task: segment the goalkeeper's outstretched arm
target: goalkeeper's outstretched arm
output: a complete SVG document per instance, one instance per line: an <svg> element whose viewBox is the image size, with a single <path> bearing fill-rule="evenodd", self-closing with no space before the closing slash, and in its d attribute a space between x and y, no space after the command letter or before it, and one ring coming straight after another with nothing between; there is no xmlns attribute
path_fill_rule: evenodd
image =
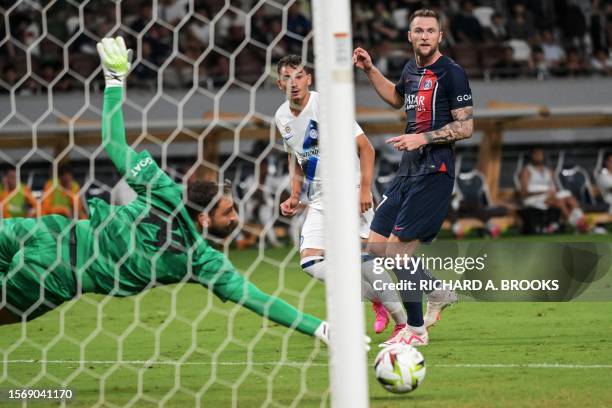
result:
<svg viewBox="0 0 612 408"><path fill-rule="evenodd" d="M125 79L129 70L131 50L127 50L122 37L104 39L96 45L100 56L106 84L104 95L102 119L102 143L109 157L121 175L125 174L126 170L137 163L137 154L127 143L122 111L122 103Z"/></svg>
<svg viewBox="0 0 612 408"><path fill-rule="evenodd" d="M228 300L238 304L258 314L286 327L290 327L307 335L316 336L327 342L327 324L315 317L301 312L294 307L279 298L264 293L237 271L226 256L209 246L197 259L193 266L195 281L210 289L218 297L224 301Z"/></svg>
<svg viewBox="0 0 612 408"><path fill-rule="evenodd" d="M327 323L311 315L301 312L280 298L266 294L252 283L244 280L242 285L236 288L228 294L227 300L240 304L244 307L258 314L286 327L291 327L302 333L317 337L327 343L328 341L328 332Z"/></svg>

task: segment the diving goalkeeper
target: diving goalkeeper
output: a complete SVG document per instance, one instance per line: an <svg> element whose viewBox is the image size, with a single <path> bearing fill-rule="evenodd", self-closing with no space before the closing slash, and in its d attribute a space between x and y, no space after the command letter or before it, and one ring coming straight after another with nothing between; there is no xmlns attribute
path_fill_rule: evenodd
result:
<svg viewBox="0 0 612 408"><path fill-rule="evenodd" d="M224 301L231 300L273 321L327 342L327 324L314 316L302 313L282 300L264 293L238 273L224 255L210 246L203 236L203 231L220 237L230 233L237 219L230 192L211 182L195 182L185 190L160 169L147 151L137 153L127 145L122 112L124 82L130 67L130 55L122 38L103 39L97 46L106 80L102 120L102 143L113 164L137 194L137 199L125 206L112 206L99 199L89 200L90 220L75 221L56 215L46 216L39 219L12 218L2 221L0 228L0 278L2 291L0 301L0 325L33 319L81 294L90 292L115 296L131 296L158 285L189 281L202 284Z"/></svg>

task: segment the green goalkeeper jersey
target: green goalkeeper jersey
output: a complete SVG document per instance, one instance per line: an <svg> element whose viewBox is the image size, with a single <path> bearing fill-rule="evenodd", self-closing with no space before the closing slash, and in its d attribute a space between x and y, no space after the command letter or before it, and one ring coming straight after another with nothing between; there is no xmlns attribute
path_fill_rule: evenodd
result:
<svg viewBox="0 0 612 408"><path fill-rule="evenodd" d="M121 108L123 87L107 87L105 91L102 124L102 135L104 148L120 173L137 194L137 199L128 205L112 206L100 199L89 200L90 220L76 222L76 270L83 292L93 292L118 296L129 296L158 285L190 281L197 282L211 289L215 295L222 299L240 303L245 307L276 322L313 336L322 321L314 316L303 314L281 299L265 294L239 274L224 254L211 247L198 231L184 206L184 188L172 180L156 163L147 151L137 153L127 145Z"/></svg>
<svg viewBox="0 0 612 408"><path fill-rule="evenodd" d="M77 269L84 268L84 285L93 284L92 291L117 296L127 296L136 294L149 287L192 280L210 286L216 295L225 300L231 291L242 286L244 278L236 272L224 254L213 248L203 239L190 218L183 203L183 187L172 181L164 171L159 168L148 152L144 151L136 156L137 162L128 168L124 178L139 196L128 205L113 206L100 199L89 200L90 221L79 221L76 228L77 246Z"/></svg>
<svg viewBox="0 0 612 408"><path fill-rule="evenodd" d="M96 292L121 296L134 295L149 287L192 280L210 286L216 295L225 300L230 292L243 285L244 277L237 273L224 254L211 247L202 237L191 220L183 203L184 188L172 180L156 163L147 151L136 153L125 142L125 132L121 112L122 87L109 87L105 92L103 123L103 143L111 159L121 174L137 194L137 199L127 205L113 206L100 199L89 200L90 220L78 222L76 227L77 247L77 269L83 269L83 285Z"/></svg>

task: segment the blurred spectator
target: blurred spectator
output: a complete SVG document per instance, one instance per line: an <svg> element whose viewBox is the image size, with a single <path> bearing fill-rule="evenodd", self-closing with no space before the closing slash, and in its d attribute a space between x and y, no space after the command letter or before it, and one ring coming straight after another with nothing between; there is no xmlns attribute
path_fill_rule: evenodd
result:
<svg viewBox="0 0 612 408"><path fill-rule="evenodd" d="M210 54L206 59L207 65L208 79L207 79L210 83L209 87L217 87L222 86L226 83L229 78L230 67L228 58L219 54L215 53L216 54Z"/></svg>
<svg viewBox="0 0 612 408"><path fill-rule="evenodd" d="M370 23L373 17L373 9L360 1L351 1L353 32L354 42L364 45L371 43L371 30Z"/></svg>
<svg viewBox="0 0 612 408"><path fill-rule="evenodd" d="M156 67L156 62L152 56L152 46L150 41L143 40L141 50L142 59L135 66L131 75L137 80L132 83L135 85L142 85L151 80L155 79L157 76L157 70L150 67L152 65Z"/></svg>
<svg viewBox="0 0 612 408"><path fill-rule="evenodd" d="M535 34L534 27L534 20L532 15L526 9L522 3L516 3L513 7L513 12L507 26L507 30L509 38L514 39L520 39L526 41L530 41Z"/></svg>
<svg viewBox="0 0 612 408"><path fill-rule="evenodd" d="M555 26L557 17L555 11L555 3L559 3L559 0L540 0L536 1L520 0L510 0L509 2L511 10L514 2L520 2L525 5L528 14L533 16L534 27L536 31L540 31L544 29L548 29ZM560 0L563 1L567 0Z"/></svg>
<svg viewBox="0 0 612 408"><path fill-rule="evenodd" d="M521 172L520 177L521 194L524 206L545 210L550 207L557 208L561 211L563 218L571 225L581 230L585 230L588 226L584 214L580 208L576 199L566 190L559 191L554 182L552 169L545 165L545 157L543 148L534 148L531 152L530 163L525 166Z"/></svg>
<svg viewBox="0 0 612 408"><path fill-rule="evenodd" d="M3 218L22 217L34 217L36 213L37 202L33 196L29 187L23 184L17 180L16 172L14 168L7 168L2 178L2 184L0 187L0 205L2 209Z"/></svg>
<svg viewBox="0 0 612 408"><path fill-rule="evenodd" d="M68 8L68 10L69 16L66 18L65 23L65 32L71 37L72 35L78 31L80 24L80 20L79 15L77 11L72 9L73 8Z"/></svg>
<svg viewBox="0 0 612 408"><path fill-rule="evenodd" d="M239 187L246 193L252 193L248 200L244 200L245 206L244 217L246 222L258 225L271 227L260 233L260 237L273 246L279 246L280 244L272 227L269 223L273 219L277 211L277 203L281 201L275 198L283 191L283 187L289 185L288 174L280 169L282 157L273 150L270 150L264 157L260 157L268 147L269 142L260 140L254 143L251 153L252 157L260 158L256 172L250 175L243 181L239 183ZM245 247L254 244L258 237L250 234L245 231L245 238L239 242L239 246ZM255 186L256 190L252 191Z"/></svg>
<svg viewBox="0 0 612 408"><path fill-rule="evenodd" d="M5 65L2 71L2 79L6 84L6 89L4 86L0 86L0 92L4 93L8 93L12 87L18 80L18 75L16 70L14 66L10 64Z"/></svg>
<svg viewBox="0 0 612 408"><path fill-rule="evenodd" d="M473 42L480 43L484 38L483 28L478 20L474 15L474 9L475 5L472 0L467 0L462 2L461 7L461 11L451 20L451 27L455 40L460 43L463 42Z"/></svg>
<svg viewBox="0 0 612 408"><path fill-rule="evenodd" d="M597 185L604 200L604 201L610 205L609 212L612 213L612 152L608 152L605 157L602 168L598 174L596 178Z"/></svg>
<svg viewBox="0 0 612 408"><path fill-rule="evenodd" d="M289 53L289 42L287 36L283 36L280 41L276 42L276 43L272 50L272 57L273 63L277 61L281 58ZM268 43L270 43L278 37L282 31L282 24L281 20L277 18L273 18L270 22L270 28L268 36ZM301 50L296 53L301 54Z"/></svg>
<svg viewBox="0 0 612 408"><path fill-rule="evenodd" d="M583 45L583 41L586 34L587 27L586 26L586 19L581 9L578 5L568 2L556 2L560 5L559 16L560 27L564 37L565 41L574 46L579 46Z"/></svg>
<svg viewBox="0 0 612 408"><path fill-rule="evenodd" d="M134 20L130 26L131 29L137 33L141 33L144 29L151 21L153 18L152 13L152 9L150 1L144 0L146 1L141 2L139 9L140 13L136 20Z"/></svg>
<svg viewBox="0 0 612 408"><path fill-rule="evenodd" d="M74 180L71 168L67 166L61 166L58 170L59 179L48 180L44 186L43 199L41 206L41 215L49 215L53 214L62 215L69 218L75 217L80 219L87 218L80 195L80 185Z"/></svg>
<svg viewBox="0 0 612 408"><path fill-rule="evenodd" d="M164 21L174 26L186 15L188 0L160 0L158 8L159 17Z"/></svg>
<svg viewBox="0 0 612 408"><path fill-rule="evenodd" d="M541 34L541 47L543 51L545 60L550 68L557 68L565 58L565 53L563 49L560 44L556 42L551 31L549 30L544 30Z"/></svg>
<svg viewBox="0 0 612 408"><path fill-rule="evenodd" d="M251 38L261 43L266 44L267 42L267 35L269 31L269 18L266 16L264 7L259 7L256 11L251 18Z"/></svg>
<svg viewBox="0 0 612 408"><path fill-rule="evenodd" d="M54 66L50 63L46 63L41 66L40 78L41 77L45 82L49 83L53 81L55 79L56 75Z"/></svg>
<svg viewBox="0 0 612 408"><path fill-rule="evenodd" d="M433 0L429 2L429 7L433 10L437 12L440 18L440 24L441 30L444 34L443 37L443 45L445 44L454 45L456 42L451 29L451 20L448 14L448 8L444 6L443 0Z"/></svg>
<svg viewBox="0 0 612 408"><path fill-rule="evenodd" d="M601 75L608 76L612 75L612 60L609 55L607 51L602 49L595 50L595 52L591 60L591 64L592 70L596 73Z"/></svg>
<svg viewBox="0 0 612 408"><path fill-rule="evenodd" d="M428 0L384 0L389 10L395 10L396 8L401 9L407 9L409 14L408 15L417 10L422 8L429 7L436 1ZM367 4L369 1L363 1Z"/></svg>
<svg viewBox="0 0 612 408"><path fill-rule="evenodd" d="M396 28L402 32L407 32L409 27L409 20L410 10L405 2L394 0L389 1L389 8L391 11L391 16L393 20L395 28Z"/></svg>
<svg viewBox="0 0 612 408"><path fill-rule="evenodd" d="M204 47L209 46L211 31L211 27L210 23L203 20L210 20L209 10L203 6L196 11L201 18L194 19L190 22L188 28L189 34L197 40Z"/></svg>
<svg viewBox="0 0 612 408"><path fill-rule="evenodd" d="M511 44L515 48L514 61L529 69L530 76L545 78L551 75L584 75L587 70L598 75L610 75L610 63L604 58L610 47L612 36L612 0L546 0L529 2L525 0L379 0L375 1L355 0L351 2L354 43L377 51L377 62L383 67L399 58L393 55L404 41L410 12L422 7L432 8L440 14L445 47L452 55L456 43L480 44L485 41L492 52L476 50L476 60L486 60L486 70L496 61L507 71L496 77L512 78L516 76L512 61L496 58L504 44ZM95 0L83 9L83 19L75 7L53 8L42 16L47 19L47 31L68 45L70 55L81 54L70 60L71 70L88 77L97 66L95 43L100 37L117 34L116 23L121 22L128 28L128 44L152 65L134 64L134 76L140 85L151 87L157 76L157 68L164 63L173 50L175 35L179 35L178 51L187 56L186 61L173 60L163 78L176 86L190 86L191 80L176 81L171 71L177 69L188 76L193 74L193 63L211 44L232 54L245 38L247 11L254 11L250 18L250 40L268 46L274 39L275 45L271 52L273 62L290 52L301 54L304 47L312 47L312 42L305 45L299 37L307 37L313 27L306 0L295 1L287 8L287 27L282 27L280 8L264 5L253 9L257 3L253 0L232 0L230 9L224 9L224 0L194 0L194 12L187 24L175 33L167 26L175 25L187 15L188 0L158 0L157 13L153 15L152 0L122 2L121 7L122 16L116 16L114 7L98 9L99 0ZM9 32L14 39L0 46L0 64L3 79L13 84L18 74L26 71L26 53L19 44L34 45L41 33L41 13L23 1L13 9L6 19L0 19L0 32ZM39 93L61 71L53 57L61 58L60 46L52 43L50 48L45 40L39 46L43 59L31 58L31 69L43 78L40 84L30 78L16 90L21 96ZM199 77L210 70L215 78L207 83L212 87L226 82L229 70L228 61L213 51L200 67ZM54 91L72 90L77 82L66 73L54 86ZM235 63L254 59L263 63L263 51L250 49L248 58L241 52ZM521 52L510 40L522 40L523 52L533 46L534 56ZM578 48L578 55L571 55L566 63L564 49ZM249 68L236 66L236 71L254 71ZM136 49L139 36L142 50ZM5 70L6 62L15 70ZM0 92L7 92L6 86L0 87ZM389 72L395 69L387 66Z"/></svg>
<svg viewBox="0 0 612 408"><path fill-rule="evenodd" d="M40 84L30 77L17 89L16 93L21 96L29 96L39 94L41 90L40 88Z"/></svg>
<svg viewBox="0 0 612 408"><path fill-rule="evenodd" d="M152 13L151 1L146 0L141 3L139 8L140 12L137 18L130 24L130 29L138 34L142 34L146 29L146 32L142 38L143 43L148 42L147 56L146 60L156 66L160 66L163 61L171 51L172 37L172 32L158 23L151 24L151 21L155 19ZM134 43L132 47L137 46Z"/></svg>
<svg viewBox="0 0 612 408"><path fill-rule="evenodd" d="M53 91L68 91L72 89L74 85L72 80L69 75L65 75L58 80L57 77L59 76L59 69L55 63L49 62L45 62L41 67L40 72L40 76L43 81L43 85L49 87L52 82L57 80L53 85Z"/></svg>
<svg viewBox="0 0 612 408"><path fill-rule="evenodd" d="M567 50L566 59L565 63L561 67L559 74L572 77L579 76L583 76L589 73L588 67L586 63L576 48L571 48Z"/></svg>
<svg viewBox="0 0 612 408"><path fill-rule="evenodd" d="M503 16L499 13L494 13L491 18L491 25L484 30L484 36L486 40L492 43L501 43L505 42L508 38L507 30Z"/></svg>
<svg viewBox="0 0 612 408"><path fill-rule="evenodd" d="M32 46L35 41L37 40L40 35L40 27L36 21L33 9L29 9L21 14L19 21L17 24L17 29L14 37L21 42L26 48L30 47L28 52L35 56L40 56L40 50L38 45Z"/></svg>
<svg viewBox="0 0 612 408"><path fill-rule="evenodd" d="M512 47L505 47L504 52L502 58L493 65L493 76L497 78L504 79L516 78L520 75L521 71L521 64L514 60L514 51Z"/></svg>
<svg viewBox="0 0 612 408"><path fill-rule="evenodd" d="M547 79L551 77L551 73L550 68L545 58L544 53L541 47L535 46L532 51L532 55L529 63L529 67L530 75L540 80Z"/></svg>
<svg viewBox="0 0 612 408"><path fill-rule="evenodd" d="M215 32L215 38L216 44L221 44L226 45L231 34L237 30L244 30L246 22L244 13L235 11L231 9L223 14L219 20L217 20L214 26Z"/></svg>
<svg viewBox="0 0 612 408"><path fill-rule="evenodd" d="M399 39L399 32L395 27L393 19L386 7L384 2L379 1L375 3L374 10L374 15L371 21L372 36L371 40L375 43L386 41L394 41Z"/></svg>
<svg viewBox="0 0 612 408"><path fill-rule="evenodd" d="M590 29L591 47L595 50L606 50L610 45L608 39L608 35L607 28L608 24L605 9L605 1L603 2L599 0L592 0L592 10L590 20Z"/></svg>
<svg viewBox="0 0 612 408"><path fill-rule="evenodd" d="M84 31L79 34L70 47L80 53L92 55L97 55L96 45L97 39L93 38L91 35ZM77 26L75 32L70 34L72 35L76 34L76 32L82 28L84 28L91 33L96 33L100 29L101 21L98 21L97 15L90 11L86 11L84 15L83 27Z"/></svg>
<svg viewBox="0 0 612 408"><path fill-rule="evenodd" d="M300 3L296 1L296 2L291 5L288 10L287 21L287 31L304 37L310 32L311 28L311 23L309 19L302 13Z"/></svg>

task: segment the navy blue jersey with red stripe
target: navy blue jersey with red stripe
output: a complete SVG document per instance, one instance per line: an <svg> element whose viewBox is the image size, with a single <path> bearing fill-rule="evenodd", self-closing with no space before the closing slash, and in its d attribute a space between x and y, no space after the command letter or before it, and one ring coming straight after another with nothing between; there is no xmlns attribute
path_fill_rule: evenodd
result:
<svg viewBox="0 0 612 408"><path fill-rule="evenodd" d="M421 133L439 129L453 121L451 110L472 105L472 95L467 76L463 68L448 57L442 56L430 66L418 67L414 58L405 65L400 79L394 88L404 99L404 106L407 116L406 134ZM397 175L402 176L415 176L438 172L445 172L454 178L454 152L453 143L443 144L427 145L417 150L404 152Z"/></svg>

